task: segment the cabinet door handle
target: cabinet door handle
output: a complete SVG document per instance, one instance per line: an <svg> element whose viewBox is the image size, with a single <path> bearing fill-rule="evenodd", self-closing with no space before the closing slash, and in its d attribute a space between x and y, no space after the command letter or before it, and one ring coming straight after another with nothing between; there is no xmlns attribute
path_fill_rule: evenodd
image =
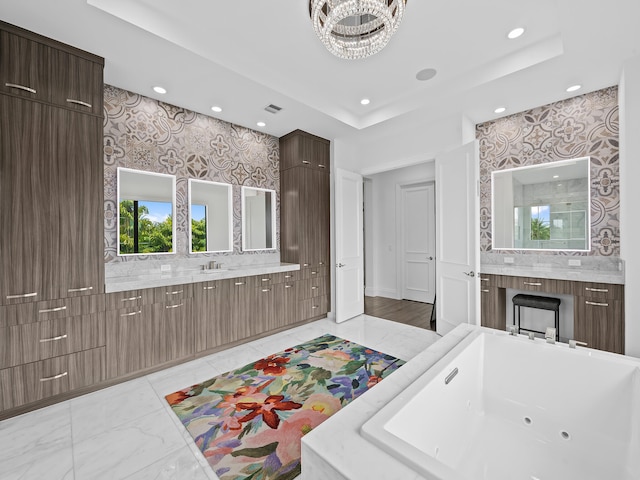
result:
<svg viewBox="0 0 640 480"><path fill-rule="evenodd" d="M604 307L608 307L610 305L607 303L601 303L597 302L585 301L586 306L587 305Z"/></svg>
<svg viewBox="0 0 640 480"><path fill-rule="evenodd" d="M58 307L47 309L45 309L39 310L39 314L55 312L67 310L67 306L61 306L63 307Z"/></svg>
<svg viewBox="0 0 640 480"><path fill-rule="evenodd" d="M285 279L293 278L292 277L292 275L285 275Z"/></svg>
<svg viewBox="0 0 640 480"><path fill-rule="evenodd" d="M64 334L62 335L46 339L40 339L39 341L40 343L44 343L48 342L57 341L68 338L67 334Z"/></svg>
<svg viewBox="0 0 640 480"><path fill-rule="evenodd" d="M319 272L315 271L312 271L311 274L313 275L315 275Z"/></svg>
<svg viewBox="0 0 640 480"><path fill-rule="evenodd" d="M66 372L60 373L62 374L55 375L51 377L40 378L40 382L44 382L48 381L55 380L62 378L68 375L68 372L64 371Z"/></svg>
<svg viewBox="0 0 640 480"><path fill-rule="evenodd" d="M271 278L265 278L261 279L262 282L266 282L271 280Z"/></svg>
<svg viewBox="0 0 640 480"><path fill-rule="evenodd" d="M85 287L68 289L68 293L79 292L89 291L93 290L93 287L91 286L87 287Z"/></svg>
<svg viewBox="0 0 640 480"><path fill-rule="evenodd" d="M313 304L312 309L316 309L320 307L318 305L314 305Z"/></svg>
<svg viewBox="0 0 640 480"><path fill-rule="evenodd" d="M123 299L121 299L122 302L133 301L138 300L142 298L141 294L140 296L136 296Z"/></svg>
<svg viewBox="0 0 640 480"><path fill-rule="evenodd" d="M69 99L67 97L66 102L83 106L90 108L92 108L92 105L86 102L80 101L81 100Z"/></svg>
<svg viewBox="0 0 640 480"><path fill-rule="evenodd" d="M524 282L523 281L524 285L531 286L542 286L542 283L538 282Z"/></svg>
<svg viewBox="0 0 640 480"><path fill-rule="evenodd" d="M484 293L488 293L491 291L487 289L481 289L481 292Z"/></svg>
<svg viewBox="0 0 640 480"><path fill-rule="evenodd" d="M325 265L325 262L319 262L320 267L321 266Z"/></svg>
<svg viewBox="0 0 640 480"><path fill-rule="evenodd" d="M202 290L210 290L218 288L215 286L207 286L202 288L204 289Z"/></svg>
<svg viewBox="0 0 640 480"><path fill-rule="evenodd" d="M309 161L304 160L303 159L302 164L307 165L311 164L310 163Z"/></svg>
<svg viewBox="0 0 640 480"><path fill-rule="evenodd" d="M293 288L292 287L292 285L285 285L285 289Z"/></svg>
<svg viewBox="0 0 640 480"><path fill-rule="evenodd" d="M327 167L323 164L318 164L318 167L321 168L325 168Z"/></svg>
<svg viewBox="0 0 640 480"><path fill-rule="evenodd" d="M137 315L142 313L140 309L139 311L132 312L124 314L121 314L120 317L125 317Z"/></svg>
<svg viewBox="0 0 640 480"><path fill-rule="evenodd" d="M167 296L168 295L175 295L183 293L183 290L177 290L179 291L165 292Z"/></svg>
<svg viewBox="0 0 640 480"><path fill-rule="evenodd" d="M316 286L312 286L311 288L312 290L316 290L320 287Z"/></svg>
<svg viewBox="0 0 640 480"><path fill-rule="evenodd" d="M304 262L303 267L307 267L311 264L306 263L305 264Z"/></svg>
<svg viewBox="0 0 640 480"><path fill-rule="evenodd" d="M5 86L12 88L18 89L29 92L29 93L36 94L36 89L29 87L17 84L9 83L5 83Z"/></svg>
<svg viewBox="0 0 640 480"><path fill-rule="evenodd" d="M7 294L6 299L10 300L11 299L26 298L33 297L37 296L37 292L33 292L33 293L22 294L12 295L8 295Z"/></svg>
<svg viewBox="0 0 640 480"><path fill-rule="evenodd" d="M173 309L181 307L185 304L181 303L180 304L172 305L167 305L166 304L165 309Z"/></svg>
<svg viewBox="0 0 640 480"><path fill-rule="evenodd" d="M262 292L269 292L272 290L268 288L265 289L262 289Z"/></svg>
<svg viewBox="0 0 640 480"><path fill-rule="evenodd" d="M585 287L586 292L587 291L594 292L608 293L609 290L607 289L593 288L589 287Z"/></svg>
<svg viewBox="0 0 640 480"><path fill-rule="evenodd" d="M489 280L489 278L481 278L481 281L486 282L490 281Z"/></svg>
<svg viewBox="0 0 640 480"><path fill-rule="evenodd" d="M245 285L245 282L235 282L236 287L237 286L241 286Z"/></svg>

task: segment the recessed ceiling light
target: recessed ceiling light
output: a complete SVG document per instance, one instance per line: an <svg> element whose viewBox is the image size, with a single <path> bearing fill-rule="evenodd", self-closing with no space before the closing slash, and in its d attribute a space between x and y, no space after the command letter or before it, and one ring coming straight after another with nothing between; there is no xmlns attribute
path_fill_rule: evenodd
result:
<svg viewBox="0 0 640 480"><path fill-rule="evenodd" d="M570 86L565 90L568 92L573 92L578 90L582 88L582 86L578 84Z"/></svg>
<svg viewBox="0 0 640 480"><path fill-rule="evenodd" d="M515 39L521 36L522 36L525 31L525 29L521 27L517 27L510 31L507 36L510 39Z"/></svg>
<svg viewBox="0 0 640 480"><path fill-rule="evenodd" d="M363 105L369 105L370 103L370 99L366 98L364 98L359 102Z"/></svg>
<svg viewBox="0 0 640 480"><path fill-rule="evenodd" d="M211 109L213 111L217 113L223 112L222 111L223 109L221 107L217 106L212 106Z"/></svg>
<svg viewBox="0 0 640 480"><path fill-rule="evenodd" d="M420 81L426 81L432 79L437 73L436 69L431 68L427 68L420 71L416 74L416 79Z"/></svg>
<svg viewBox="0 0 640 480"><path fill-rule="evenodd" d="M164 88L160 86L157 86L153 87L153 89L156 93L161 94L166 94L167 92L168 91Z"/></svg>
<svg viewBox="0 0 640 480"><path fill-rule="evenodd" d="M494 110L494 113L498 113L496 114L502 113L506 111L506 107L499 107Z"/></svg>
<svg viewBox="0 0 640 480"><path fill-rule="evenodd" d="M260 127L265 127L266 125L266 123L261 121L259 121L258 123L257 121L257 126Z"/></svg>

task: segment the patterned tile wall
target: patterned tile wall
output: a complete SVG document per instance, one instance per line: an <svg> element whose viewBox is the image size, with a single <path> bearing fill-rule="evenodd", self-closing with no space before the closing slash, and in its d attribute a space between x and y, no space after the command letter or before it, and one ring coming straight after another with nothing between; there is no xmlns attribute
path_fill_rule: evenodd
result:
<svg viewBox="0 0 640 480"><path fill-rule="evenodd" d="M277 245L279 245L279 147L278 138L216 119L111 86L104 85L104 199L105 263L144 260L154 256L117 256L118 243L117 228L117 168L122 167L176 175L176 238L174 242L175 258L189 258L188 219L188 179L193 178L233 184L233 253L216 255L261 254L257 252L241 252L241 185L277 190ZM204 257L208 254L195 254Z"/></svg>
<svg viewBox="0 0 640 480"><path fill-rule="evenodd" d="M476 135L480 145L480 182L481 252L490 252L492 248L491 227L491 171L507 169L587 156L591 157L591 252L569 252L574 255L615 256L620 255L619 194L619 128L618 89L614 86L481 124L476 126ZM535 255L542 253L553 255L570 253L535 251ZM514 249L514 253L529 253Z"/></svg>

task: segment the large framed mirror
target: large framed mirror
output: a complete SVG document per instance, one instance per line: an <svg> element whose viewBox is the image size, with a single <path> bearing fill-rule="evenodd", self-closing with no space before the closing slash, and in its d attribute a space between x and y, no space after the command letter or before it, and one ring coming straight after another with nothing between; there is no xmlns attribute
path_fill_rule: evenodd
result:
<svg viewBox="0 0 640 480"><path fill-rule="evenodd" d="M590 233L590 157L574 159L492 172L492 234L493 250L527 250L589 251L591 246Z"/></svg>
<svg viewBox="0 0 640 480"><path fill-rule="evenodd" d="M274 250L276 247L276 192L273 190L242 186L242 245L243 251L266 250Z"/></svg>
<svg viewBox="0 0 640 480"><path fill-rule="evenodd" d="M193 179L189 179L189 225L190 253L228 252L233 250L232 195L232 186L228 184Z"/></svg>
<svg viewBox="0 0 640 480"><path fill-rule="evenodd" d="M121 168L117 169L119 244L118 255L135 255L166 254L175 252L174 243L176 236L175 219L176 178L172 175Z"/></svg>

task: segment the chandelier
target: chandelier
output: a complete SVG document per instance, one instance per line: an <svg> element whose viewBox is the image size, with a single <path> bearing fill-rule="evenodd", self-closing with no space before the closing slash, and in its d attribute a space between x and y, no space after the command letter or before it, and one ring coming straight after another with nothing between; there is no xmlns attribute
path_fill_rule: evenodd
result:
<svg viewBox="0 0 640 480"><path fill-rule="evenodd" d="M315 32L330 52L338 57L346 59L356 59L365 58L378 52L384 48L399 25L403 16L407 0L309 0L309 11Z"/></svg>

